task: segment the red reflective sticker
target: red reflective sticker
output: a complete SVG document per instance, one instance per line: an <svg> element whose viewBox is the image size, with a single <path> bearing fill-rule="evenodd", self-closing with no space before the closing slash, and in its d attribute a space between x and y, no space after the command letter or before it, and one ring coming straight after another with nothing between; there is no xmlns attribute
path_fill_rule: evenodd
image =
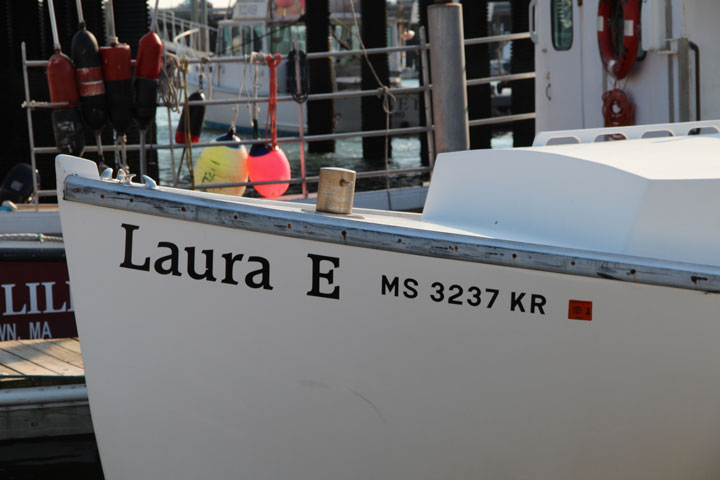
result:
<svg viewBox="0 0 720 480"><path fill-rule="evenodd" d="M577 320L592 321L592 301L569 300L569 305L568 318L573 320Z"/></svg>

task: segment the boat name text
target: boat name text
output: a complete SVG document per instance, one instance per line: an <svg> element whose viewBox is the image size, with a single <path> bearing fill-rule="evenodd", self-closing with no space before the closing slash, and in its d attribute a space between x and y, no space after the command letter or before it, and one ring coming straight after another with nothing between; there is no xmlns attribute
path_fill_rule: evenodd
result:
<svg viewBox="0 0 720 480"><path fill-rule="evenodd" d="M273 290L270 273L270 263L267 258L255 255L250 256L240 253L236 254L231 252L221 254L223 268L215 269L215 251L211 249L200 250L204 260L204 270L196 266L196 246L184 247L185 257L185 272L191 279L215 282L221 277L220 282L225 284L236 285L240 283L236 277L235 267L238 263L247 265L251 269L245 273L244 283L247 287L255 289ZM147 257L139 259L133 257L134 235L141 227L124 223L120 225L125 231L125 240L123 260L119 267L148 272L152 271L161 275L182 276L180 246L168 241L159 241L157 247L162 255L154 259ZM306 295L324 298L340 299L340 287L334 284L334 270L340 267L340 258L313 254L307 254L311 264L311 285Z"/></svg>

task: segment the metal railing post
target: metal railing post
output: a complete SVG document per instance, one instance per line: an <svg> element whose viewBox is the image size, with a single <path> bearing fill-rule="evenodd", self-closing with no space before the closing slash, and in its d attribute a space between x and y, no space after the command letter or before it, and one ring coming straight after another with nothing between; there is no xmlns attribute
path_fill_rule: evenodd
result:
<svg viewBox="0 0 720 480"><path fill-rule="evenodd" d="M31 108L26 108L26 113L27 117L29 138L31 163L33 184L33 201L37 211L39 208L39 188L36 170L36 162L34 138L32 124ZM28 76L27 67L27 58L25 42L21 42L21 51L23 67L23 74L26 104L30 104L30 97Z"/></svg>
<svg viewBox="0 0 720 480"><path fill-rule="evenodd" d="M465 150L469 149L469 127L462 17L462 5L455 3L439 3L428 7L428 17L430 40L430 64L433 87L433 114L435 122L435 145L437 153Z"/></svg>
<svg viewBox="0 0 720 480"><path fill-rule="evenodd" d="M421 58L423 85L426 87L423 92L424 97L426 125L428 129L426 133L429 162L430 169L434 167L435 153L433 127L433 123L431 91L431 85L429 76L427 46L426 34L424 26L421 26L419 32L419 44L423 47L420 51Z"/></svg>

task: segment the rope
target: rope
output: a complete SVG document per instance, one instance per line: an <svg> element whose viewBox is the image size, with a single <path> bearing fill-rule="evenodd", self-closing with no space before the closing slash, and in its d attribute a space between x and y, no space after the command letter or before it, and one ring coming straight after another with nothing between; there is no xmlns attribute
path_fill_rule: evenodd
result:
<svg viewBox="0 0 720 480"><path fill-rule="evenodd" d="M308 65L307 57L304 51L297 49L293 49L288 54L288 59L287 63L288 67L287 84L287 89L296 103L303 103L307 101L309 94Z"/></svg>
<svg viewBox="0 0 720 480"><path fill-rule="evenodd" d="M184 117L185 123L185 146L182 153L177 174L178 179L179 178L183 165L183 160L185 160L189 172L191 183L191 189L194 189L195 185L194 179L192 149L192 135L190 135L190 126L189 101L187 91L187 76L189 69L189 61L187 58L183 58L180 63L179 69L183 77L183 83L184 107L186 114Z"/></svg>
<svg viewBox="0 0 720 480"><path fill-rule="evenodd" d="M603 104L602 111L605 127L624 126L628 126L633 125L634 111L634 107L623 90L614 87L613 89L605 92L602 96Z"/></svg>
<svg viewBox="0 0 720 480"><path fill-rule="evenodd" d="M163 103L175 112L180 112L180 97L179 93L182 83L181 71L183 62L187 62L187 59L181 59L175 55L165 52L164 59L159 79L159 93Z"/></svg>
<svg viewBox="0 0 720 480"><path fill-rule="evenodd" d="M379 90L386 89L385 94L390 96L392 100L392 109L389 109L391 104L390 102L383 102L383 108L387 115L394 113L397 103L395 96L387 90L388 86L384 85L380 79L370 60L364 43L360 35L357 35L364 58L370 69L378 85ZM353 0L350 0L350 4L354 23L357 32L361 31L358 23Z"/></svg>
<svg viewBox="0 0 720 480"><path fill-rule="evenodd" d="M388 203L388 209L392 211L389 171L389 162L388 155L390 128L390 120L392 113L394 113L397 107L397 99L390 91L388 86L382 83L368 56L366 48L359 33L357 35L364 58L370 69L378 85L379 94L383 95L383 109L386 115L386 128L385 137L384 160L386 175L386 188ZM354 5L354 1L350 0L350 5L354 24L357 32L360 32Z"/></svg>
<svg viewBox="0 0 720 480"><path fill-rule="evenodd" d="M248 55L245 54L240 86L238 90L238 101L242 98L244 93L246 98L257 98L257 91L260 85L258 85L258 75L259 61L265 62L264 56L261 54L256 52L252 52ZM246 82L247 76L247 70L251 64L254 64L255 70L253 90L252 95ZM257 116L252 114L259 109L256 103L247 103L248 113L252 122L253 118ZM234 129L235 124L236 125L239 114L240 103L236 103L233 109L233 119L231 125Z"/></svg>
<svg viewBox="0 0 720 480"><path fill-rule="evenodd" d="M267 143L267 138L268 128L270 128L271 134L271 148L277 148L277 142L276 116L277 102L277 92L278 88L277 81L277 67L282 63L282 56L279 54L272 55L268 54L266 57L266 61L270 71L268 110L266 120L266 145Z"/></svg>

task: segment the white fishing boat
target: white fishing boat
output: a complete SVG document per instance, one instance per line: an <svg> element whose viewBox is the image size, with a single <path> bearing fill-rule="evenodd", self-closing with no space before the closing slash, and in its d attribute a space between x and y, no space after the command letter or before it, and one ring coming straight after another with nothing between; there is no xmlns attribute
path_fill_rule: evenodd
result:
<svg viewBox="0 0 720 480"><path fill-rule="evenodd" d="M309 206L229 197L99 178L93 162L61 155L57 161L61 214L94 425L106 478L411 479L462 478L706 479L720 476L716 450L720 428L720 351L716 345L720 304L720 224L702 207L720 202L720 166L715 157L720 144L720 122L562 132L539 136L533 148L467 151L439 155L423 214L360 210L345 215L321 213ZM543 146L558 137L576 139L580 144ZM593 142L611 133L631 138L620 142ZM641 138L658 129L674 135L666 138ZM105 294L122 291L124 307ZM698 128L715 134L687 135Z"/></svg>

